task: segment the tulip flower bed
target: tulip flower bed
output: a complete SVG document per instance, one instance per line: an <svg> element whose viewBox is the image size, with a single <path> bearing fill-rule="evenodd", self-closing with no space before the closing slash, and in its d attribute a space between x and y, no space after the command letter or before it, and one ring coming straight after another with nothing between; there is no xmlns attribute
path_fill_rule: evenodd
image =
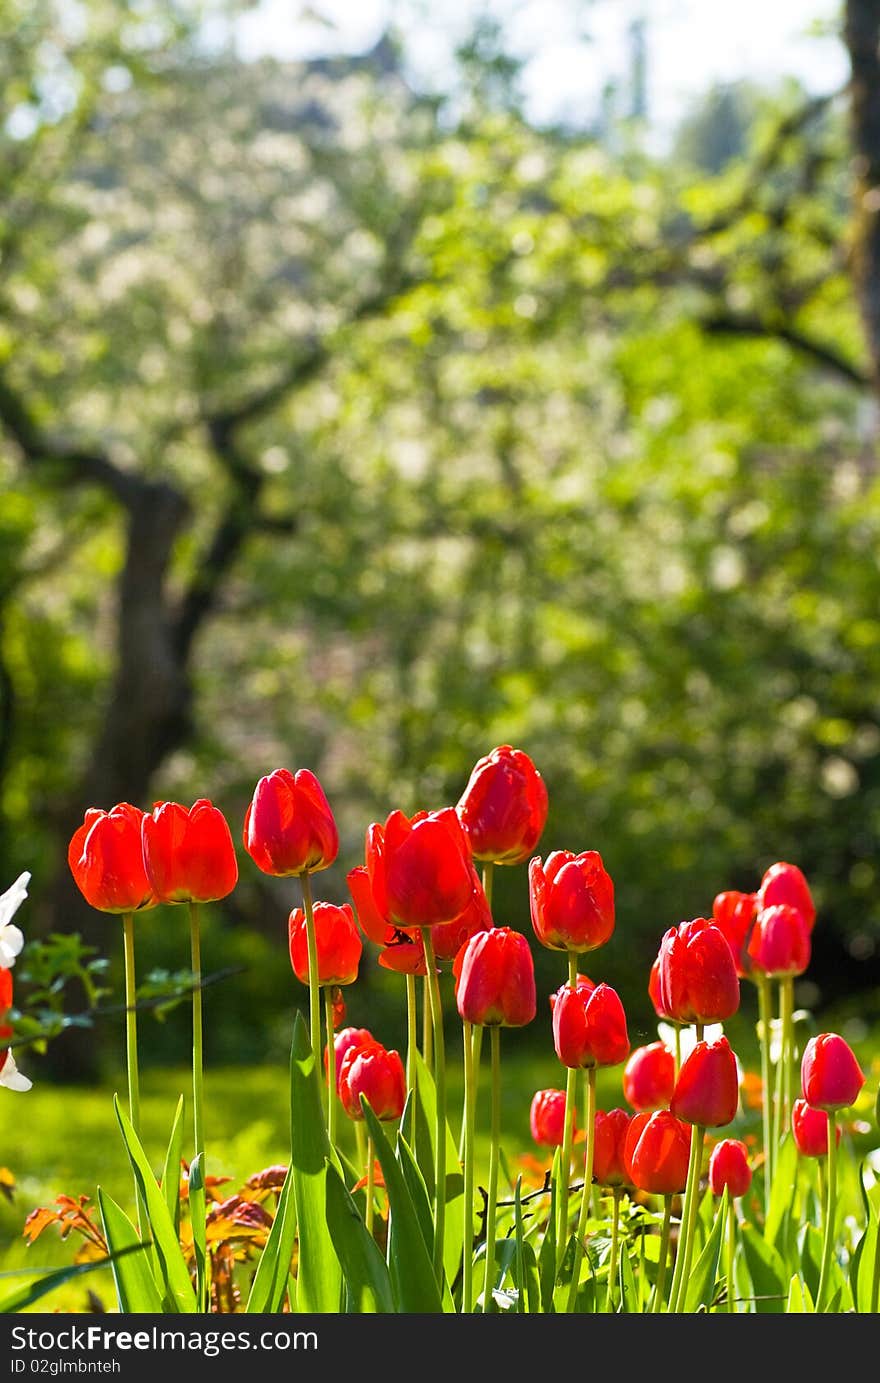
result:
<svg viewBox="0 0 880 1383"><path fill-rule="evenodd" d="M621 997L601 977L601 954L615 927L614 886L597 851L536 853L549 807L544 781L527 754L503 745L477 763L457 805L408 817L397 811L367 829L364 860L347 873L352 905L315 900L312 879L336 861L340 844L331 807L312 772L277 770L259 780L244 822L243 845L256 869L299 881L286 926L292 972L308 990L308 1022L298 1013L293 1026L290 1077L290 1155L286 1164L254 1173L230 1196L211 1170L211 1114L204 1099L200 910L235 889L239 866L227 820L211 802L160 803L148 815L128 803L89 812L70 843L69 868L90 905L121 918L126 986L127 1103L115 1099L115 1121L133 1173L130 1203L124 1207L106 1191L28 1217L31 1241L52 1224L87 1241L90 1259L17 1292L1 1309L22 1309L68 1276L110 1262L122 1312L655 1313L878 1312L880 1193L872 1144L857 1164L848 1111L870 1097L856 1056L842 1036L828 1031L801 1042L794 1006L794 980L807 970L816 915L808 883L797 865L780 862L767 871L754 893L719 892L706 916L666 928L645 986L659 1019L660 1040L632 1049ZM184 1147L183 1096L178 1100L159 1174L141 1140L136 985L136 936L143 915L159 903L182 906L188 915L192 977L192 1146ZM543 1020L547 1022L547 1088L521 1092L534 1143L548 1159L538 1180L509 1175L519 1150L501 1146L504 1030ZM379 1032L345 1026L344 989L357 981L365 941L377 947L379 964L399 974L408 1034L404 1053L385 1047ZM494 870L527 862L533 939L501 923L491 908ZM9 919L25 895L18 885L7 894L0 936L0 1038L14 1034L11 972L22 938ZM738 1011L744 984L756 986L760 1075L752 1078L722 1030ZM560 952L559 987L538 1005L533 945ZM0 1050L0 1082L20 1092L28 1086L8 1048ZM620 1081L617 1107L597 1108L598 1072ZM488 1106L488 1159L477 1166L475 1136L480 1105ZM450 1100L446 1069L455 1061L463 1072L461 1100ZM756 1138L743 1088L761 1110ZM460 1019L454 1051L444 1010Z"/></svg>

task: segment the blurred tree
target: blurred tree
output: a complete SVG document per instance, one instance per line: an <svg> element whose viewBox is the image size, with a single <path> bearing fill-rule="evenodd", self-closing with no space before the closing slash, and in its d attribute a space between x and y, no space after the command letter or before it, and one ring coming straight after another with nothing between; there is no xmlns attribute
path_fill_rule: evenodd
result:
<svg viewBox="0 0 880 1383"><path fill-rule="evenodd" d="M585 135L532 128L518 109L515 65L499 64L497 32L465 45L467 102L423 102L402 80L389 44L360 60L245 64L205 48L198 29L164 6L86 5L87 27L67 34L50 0L25 9L0 0L32 92L6 71L0 391L4 475L0 759L6 862L33 869L58 922L94 932L71 895L60 848L86 805L212 794L237 828L257 776L284 763L318 770L340 818L343 848L321 891L340 899L368 819L456 800L476 757L506 740L532 752L549 783L552 813L541 849L599 847L618 885L619 931L597 963L648 1023L645 970L666 925L707 911L721 887L753 887L773 858L797 858L815 885L822 912L815 945L868 979L880 921L874 840L880 821L880 623L877 618L880 503L864 341L851 280L849 150L840 99L789 92L757 121L749 152L709 177L637 150L613 157ZM217 915L207 954L252 968L224 1002L223 1055L258 1056L272 1014L290 1002L290 974L278 961L290 895L243 867L241 886ZM499 871L498 916L528 927L524 869ZM180 966L174 931L144 917L142 944L158 963ZM374 1016L379 974L368 965L349 1018L366 993ZM556 987L556 957L540 957L540 983ZM832 994L836 975L824 969L819 998Z"/></svg>
<svg viewBox="0 0 880 1383"><path fill-rule="evenodd" d="M758 115L762 94L761 89L746 81L715 84L696 101L677 129L673 149L674 159L710 174L720 174L729 163L746 155L749 147L751 130Z"/></svg>

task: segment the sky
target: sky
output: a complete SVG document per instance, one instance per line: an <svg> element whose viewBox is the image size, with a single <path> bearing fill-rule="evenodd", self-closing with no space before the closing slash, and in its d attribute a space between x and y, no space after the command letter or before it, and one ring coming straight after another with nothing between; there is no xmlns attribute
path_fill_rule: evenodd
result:
<svg viewBox="0 0 880 1383"><path fill-rule="evenodd" d="M397 17L407 36L413 71L420 84L442 87L454 44L474 14L485 8L503 19L514 51L525 58L524 86L530 115L537 120L565 119L587 124L596 116L605 84L628 71L628 32L634 19L645 19L648 54L648 116L656 131L671 131L695 97L714 82L742 79L771 83L785 76L797 76L810 91L834 90L846 81L847 65L843 45L834 32L841 5L833 0L635 0L419 0L293 0L261 0L238 22L237 39L243 56L254 57L269 53L288 58L364 50L374 43L391 20Z"/></svg>

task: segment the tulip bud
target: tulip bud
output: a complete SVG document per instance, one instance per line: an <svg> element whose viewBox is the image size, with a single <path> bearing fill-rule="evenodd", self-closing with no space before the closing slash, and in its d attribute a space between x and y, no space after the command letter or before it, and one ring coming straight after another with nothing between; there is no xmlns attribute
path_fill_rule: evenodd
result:
<svg viewBox="0 0 880 1383"><path fill-rule="evenodd" d="M740 979L748 977L750 968L747 950L750 932L756 911L757 894L734 891L724 891L714 898L711 923L720 930L727 941L733 955L737 974Z"/></svg>
<svg viewBox="0 0 880 1383"><path fill-rule="evenodd" d="M451 922L458 918L471 901L473 892L473 869L469 844L455 811L451 807L435 812L420 812L410 819L399 811L391 812L383 827L374 822L366 834L366 864L372 895L378 913L397 929L408 930Z"/></svg>
<svg viewBox="0 0 880 1383"><path fill-rule="evenodd" d="M566 1098L566 1092L558 1089L545 1089L535 1092L530 1107L530 1127L532 1138L536 1143L560 1148L564 1143ZM571 1108L570 1119L573 1134L576 1130L575 1109Z"/></svg>
<svg viewBox="0 0 880 1383"><path fill-rule="evenodd" d="M693 1131L690 1124L681 1121L668 1111L658 1111L652 1114L636 1113L631 1120L624 1145L624 1165L629 1179L638 1189L652 1194L671 1195L683 1191L686 1184Z"/></svg>
<svg viewBox="0 0 880 1383"><path fill-rule="evenodd" d="M529 755L504 744L479 760L457 805L457 812L469 839L473 857L479 860L504 864L516 864L526 859L535 847L545 824L548 808L548 796L544 782Z"/></svg>
<svg viewBox="0 0 880 1383"><path fill-rule="evenodd" d="M625 1148L632 1117L627 1111L618 1108L606 1113L600 1110L596 1111L593 1165L593 1179L598 1185L616 1187L628 1183L630 1178L625 1159Z"/></svg>
<svg viewBox="0 0 880 1383"><path fill-rule="evenodd" d="M792 1134L799 1154L810 1157L825 1157L828 1151L828 1139L829 1115L825 1110L812 1107L803 1099L796 1099L792 1109ZM837 1145L839 1144L841 1133L840 1127L835 1124Z"/></svg>
<svg viewBox="0 0 880 1383"><path fill-rule="evenodd" d="M675 1083L675 1059L673 1053L660 1041L634 1049L623 1071L623 1091L625 1099L638 1112L649 1112L669 1106Z"/></svg>
<svg viewBox="0 0 880 1383"><path fill-rule="evenodd" d="M672 1018L681 1023L715 1023L731 1017L739 1008L740 994L735 962L728 943L719 929L702 917L669 929L662 939L659 955L659 987L661 1005Z"/></svg>
<svg viewBox="0 0 880 1383"><path fill-rule="evenodd" d="M233 891L238 878L238 868L229 826L221 811L206 799L198 799L189 810L175 802L156 803L152 814L142 817L141 830L144 868L158 900L163 903L206 902L219 900Z"/></svg>
<svg viewBox="0 0 880 1383"><path fill-rule="evenodd" d="M745 1195L751 1185L752 1173L748 1159L748 1150L742 1141L734 1139L724 1139L713 1148L709 1164L709 1184L713 1194L717 1196L722 1195L726 1186L729 1190L731 1198L737 1198Z"/></svg>
<svg viewBox="0 0 880 1383"><path fill-rule="evenodd" d="M555 851L543 864L539 856L531 860L529 868L530 911L536 938L547 948L579 953L595 949L607 942L614 931L615 918L613 882L604 867L598 851L588 851L576 856L568 851Z"/></svg>
<svg viewBox="0 0 880 1383"><path fill-rule="evenodd" d="M680 1069L670 1105L671 1112L687 1122L704 1127L718 1127L730 1123L736 1115L739 1099L739 1085L736 1059L726 1038L722 1037L713 1042L699 1041Z"/></svg>
<svg viewBox="0 0 880 1383"><path fill-rule="evenodd" d="M853 1105L866 1080L851 1048L841 1036L830 1032L813 1037L808 1041L803 1054L801 1071L803 1096L811 1107L832 1111Z"/></svg>
<svg viewBox="0 0 880 1383"><path fill-rule="evenodd" d="M347 905L338 906L325 902L317 902L313 909L318 968L316 983L321 986L334 985L347 985L356 981L362 950L362 944L351 907ZM302 908L295 908L289 915L289 948L292 967L298 979L304 984L309 984L308 940L306 916Z"/></svg>
<svg viewBox="0 0 880 1383"><path fill-rule="evenodd" d="M373 1045L379 1045L369 1030L362 1028L346 1027L335 1033L334 1044L336 1079L338 1092L339 1076L343 1059L350 1049ZM324 1055L324 1069L326 1074L329 1068L329 1044L325 1044Z"/></svg>
<svg viewBox="0 0 880 1383"><path fill-rule="evenodd" d="M158 901L144 866L141 831L144 813L129 803L119 803L108 812L95 809L86 810L84 823L71 838L68 851L68 863L77 885L89 904L98 910L113 913L129 913L154 907Z"/></svg>
<svg viewBox="0 0 880 1383"><path fill-rule="evenodd" d="M630 1048L624 1009L617 992L604 982L591 990L580 987L573 989L564 984L557 992L552 1018L555 1051L559 1060L569 1068L615 1065L625 1060Z"/></svg>
<svg viewBox="0 0 880 1383"><path fill-rule="evenodd" d="M783 862L779 862L772 865L763 875L758 895L758 909L765 909L777 904L789 904L801 912L808 930L812 930L816 914L815 906L805 877L800 869L795 865Z"/></svg>
<svg viewBox="0 0 880 1383"><path fill-rule="evenodd" d="M337 1085L339 1097L346 1113L354 1120L362 1120L364 1116L360 1100L362 1094L378 1119L384 1121L396 1119L402 1115L406 1097L406 1079L402 1061L397 1050L386 1050L379 1042L362 1046L353 1046L346 1051L339 1070Z"/></svg>
<svg viewBox="0 0 880 1383"><path fill-rule="evenodd" d="M338 832L328 801L316 776L307 769L298 770L295 774L286 769L278 769L258 781L244 820L244 846L260 869L271 876L282 877L318 872L330 866L337 857L339 845Z"/></svg>
<svg viewBox="0 0 880 1383"><path fill-rule="evenodd" d="M536 1012L536 994L533 958L526 937L506 926L477 933L468 941L456 959L457 979L456 997L459 1014L464 1021L485 1026L522 1026L532 1021Z"/></svg>
<svg viewBox="0 0 880 1383"><path fill-rule="evenodd" d="M758 913L748 946L748 954L755 972L771 978L800 975L808 968L811 947L809 930L801 912L789 904L774 904Z"/></svg>

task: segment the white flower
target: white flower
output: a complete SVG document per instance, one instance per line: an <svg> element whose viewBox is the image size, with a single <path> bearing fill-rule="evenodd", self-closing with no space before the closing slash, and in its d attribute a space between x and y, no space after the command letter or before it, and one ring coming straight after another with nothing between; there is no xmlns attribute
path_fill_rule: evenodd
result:
<svg viewBox="0 0 880 1383"><path fill-rule="evenodd" d="M5 1060L0 1071L0 1087L4 1087L17 1092L24 1092L32 1089L32 1081L19 1072L11 1050L6 1050L5 1055Z"/></svg>
<svg viewBox="0 0 880 1383"><path fill-rule="evenodd" d="M0 967L9 969L14 966L16 958L21 951L24 943L24 938L20 929L11 923L11 919L27 896L27 886L31 877L30 872L23 872L13 884L0 897Z"/></svg>

